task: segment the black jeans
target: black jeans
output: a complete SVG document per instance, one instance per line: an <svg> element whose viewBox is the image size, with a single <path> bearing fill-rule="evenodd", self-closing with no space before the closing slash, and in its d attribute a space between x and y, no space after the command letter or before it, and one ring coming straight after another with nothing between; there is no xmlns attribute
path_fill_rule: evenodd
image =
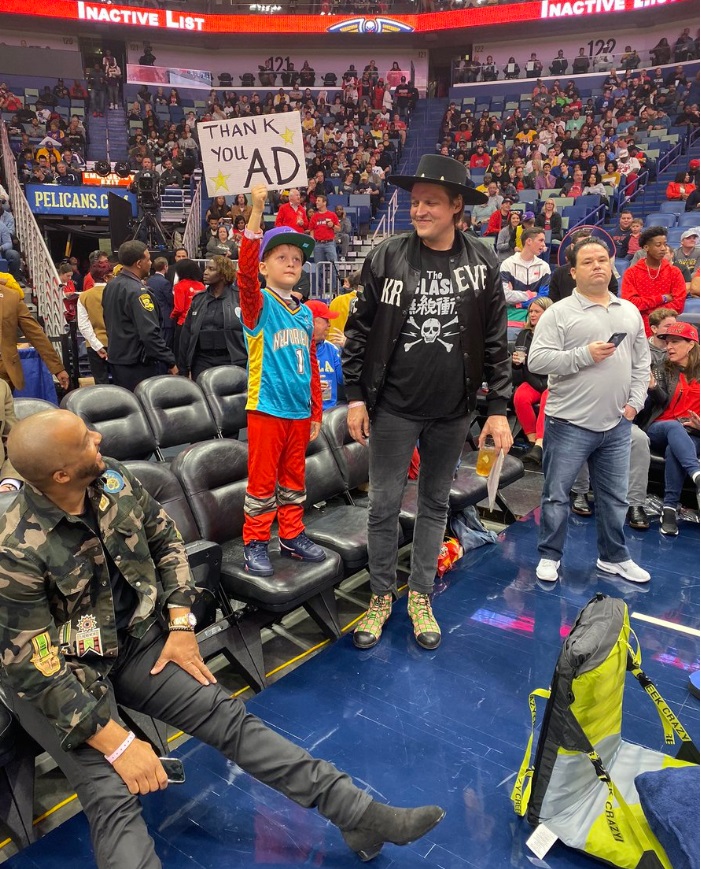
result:
<svg viewBox="0 0 701 869"><path fill-rule="evenodd" d="M356 827L372 798L352 783L351 778L326 761L318 760L269 728L255 716L248 714L242 700L230 697L219 685L203 686L172 662L157 676L149 675L166 640L160 628L154 625L142 640L128 639L120 650L119 661L108 678L113 693L112 698L130 708L155 717L192 735L217 749L255 778L277 790L304 807L315 807L342 830ZM158 869L161 864L142 816L139 798L131 795L122 779L100 753L85 743L69 753L62 749L56 730L36 707L8 690L9 705L23 727L57 762L78 794L81 804L90 824L92 841L99 869Z"/></svg>
<svg viewBox="0 0 701 869"><path fill-rule="evenodd" d="M109 384L109 363L99 356L100 355L88 345L87 350L87 355L90 368L95 384Z"/></svg>
<svg viewBox="0 0 701 869"><path fill-rule="evenodd" d="M414 447L418 440L421 460L418 488L418 511L414 532L409 589L423 593L432 593L439 552L445 534L449 495L456 468L469 430L470 416L466 415L451 419L409 420L397 416L379 407L373 418L369 442L370 456L370 476L368 534L369 569L372 593L381 595L396 590L397 549L397 524L409 466Z"/></svg>

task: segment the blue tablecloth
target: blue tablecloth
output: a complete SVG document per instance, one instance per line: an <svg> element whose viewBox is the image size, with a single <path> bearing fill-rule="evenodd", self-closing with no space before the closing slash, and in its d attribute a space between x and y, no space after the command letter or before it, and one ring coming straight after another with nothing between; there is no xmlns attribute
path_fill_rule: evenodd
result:
<svg viewBox="0 0 701 869"><path fill-rule="evenodd" d="M685 304L684 310L680 317L681 320L692 323L698 327L700 318L700 299L697 297L689 297Z"/></svg>
<svg viewBox="0 0 701 869"><path fill-rule="evenodd" d="M52 376L36 350L32 347L18 349L25 379L24 389L15 391L14 397L31 397L43 399L57 405L57 394Z"/></svg>

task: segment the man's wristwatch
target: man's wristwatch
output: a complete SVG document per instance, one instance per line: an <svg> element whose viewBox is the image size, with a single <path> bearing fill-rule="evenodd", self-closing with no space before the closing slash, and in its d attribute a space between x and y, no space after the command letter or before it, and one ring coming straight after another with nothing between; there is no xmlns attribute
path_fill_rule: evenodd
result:
<svg viewBox="0 0 701 869"><path fill-rule="evenodd" d="M194 632L197 620L194 614L191 612L186 615L171 618L168 625L169 631L185 631Z"/></svg>

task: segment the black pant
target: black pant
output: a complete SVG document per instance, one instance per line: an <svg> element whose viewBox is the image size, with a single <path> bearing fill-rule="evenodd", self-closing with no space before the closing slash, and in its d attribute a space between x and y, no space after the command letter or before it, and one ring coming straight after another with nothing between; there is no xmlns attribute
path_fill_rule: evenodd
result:
<svg viewBox="0 0 701 869"><path fill-rule="evenodd" d="M109 365L107 361L99 356L100 355L88 345L87 350L87 355L90 368L95 384L109 384Z"/></svg>
<svg viewBox="0 0 701 869"><path fill-rule="evenodd" d="M160 628L154 625L142 640L128 638L120 650L118 663L108 678L111 700L157 718L194 736L219 750L252 776L282 793L303 807L316 807L320 813L342 829L356 827L372 798L352 783L351 778L326 761L318 760L269 728L255 716L248 714L242 700L230 697L219 685L203 686L172 662L157 676L149 675L166 640ZM142 816L139 799L128 792L126 785L102 754L85 744L69 752L62 750L56 730L35 706L8 690L8 703L23 727L57 762L78 794L81 804L90 824L92 841L99 869L159 869L161 864Z"/></svg>
<svg viewBox="0 0 701 869"><path fill-rule="evenodd" d="M162 369L162 365L156 362L144 363L137 363L130 365L117 364L110 361L113 383L134 392L137 385L142 381L150 377L164 373Z"/></svg>

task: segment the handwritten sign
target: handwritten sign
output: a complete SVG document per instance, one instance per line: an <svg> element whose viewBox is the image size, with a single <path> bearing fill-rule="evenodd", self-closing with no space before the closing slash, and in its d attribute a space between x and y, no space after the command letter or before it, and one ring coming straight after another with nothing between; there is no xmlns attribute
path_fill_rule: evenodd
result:
<svg viewBox="0 0 701 869"><path fill-rule="evenodd" d="M232 195L249 192L256 184L265 183L270 190L307 185L307 178L300 115L299 111L279 114L236 118L221 121L198 122L197 127L207 190L210 197Z"/></svg>

